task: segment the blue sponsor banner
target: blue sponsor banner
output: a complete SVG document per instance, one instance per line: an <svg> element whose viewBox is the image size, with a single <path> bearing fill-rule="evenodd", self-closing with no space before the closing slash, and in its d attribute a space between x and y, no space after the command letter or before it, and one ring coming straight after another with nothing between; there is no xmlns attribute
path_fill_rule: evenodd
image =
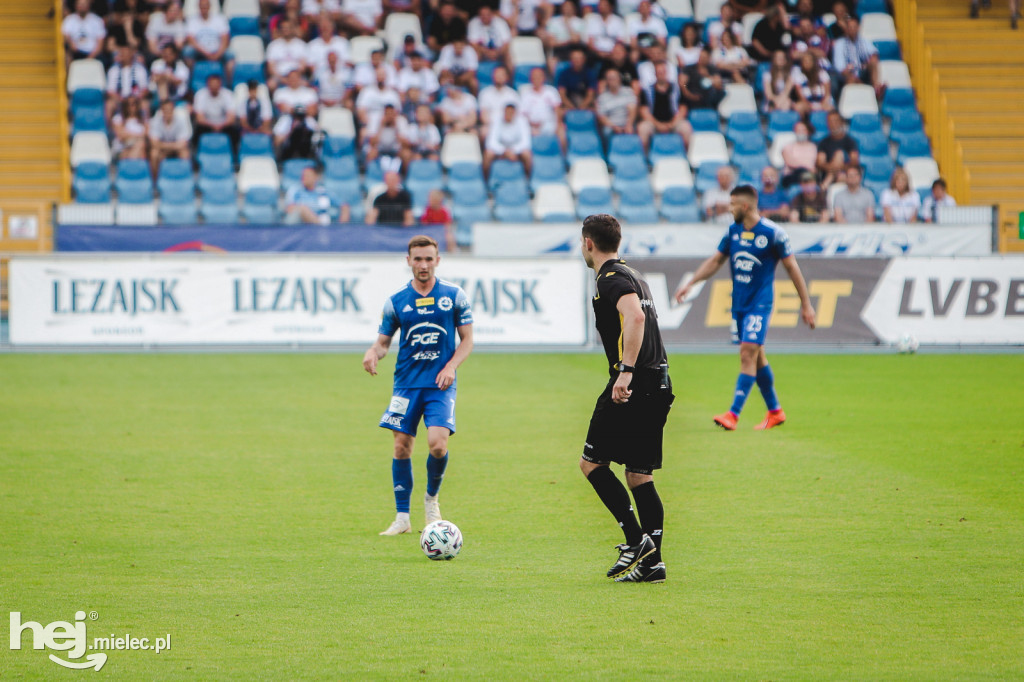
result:
<svg viewBox="0 0 1024 682"><path fill-rule="evenodd" d="M362 252L406 252L410 237L423 233L437 240L444 250L446 242L444 225L397 227L351 224L327 226L242 226L226 225L130 227L120 226L58 225L55 237L55 250L65 252Z"/></svg>

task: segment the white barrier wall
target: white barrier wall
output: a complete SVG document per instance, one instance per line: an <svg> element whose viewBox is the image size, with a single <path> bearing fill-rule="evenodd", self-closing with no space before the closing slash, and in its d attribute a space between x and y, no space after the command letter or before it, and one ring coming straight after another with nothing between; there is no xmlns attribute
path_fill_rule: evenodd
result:
<svg viewBox="0 0 1024 682"><path fill-rule="evenodd" d="M384 300L410 280L410 271L402 256L374 257L330 256L305 254L243 257L161 256L19 257L11 260L9 276L10 340L13 345L139 345L339 343L370 343L375 338ZM464 287L473 305L475 342L482 345L529 344L580 347L587 342L585 265L580 261L483 260L443 256L437 275Z"/></svg>

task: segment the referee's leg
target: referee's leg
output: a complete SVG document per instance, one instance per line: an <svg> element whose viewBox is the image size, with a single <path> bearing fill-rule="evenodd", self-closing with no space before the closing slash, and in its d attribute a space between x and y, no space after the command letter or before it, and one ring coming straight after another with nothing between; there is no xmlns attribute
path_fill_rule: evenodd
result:
<svg viewBox="0 0 1024 682"><path fill-rule="evenodd" d="M655 544L656 551L645 560L645 565L655 565L662 562L661 554L664 522L664 510L662 502L654 484L653 475L648 473L639 473L626 470L626 482L632 493L641 527L644 533L650 536Z"/></svg>

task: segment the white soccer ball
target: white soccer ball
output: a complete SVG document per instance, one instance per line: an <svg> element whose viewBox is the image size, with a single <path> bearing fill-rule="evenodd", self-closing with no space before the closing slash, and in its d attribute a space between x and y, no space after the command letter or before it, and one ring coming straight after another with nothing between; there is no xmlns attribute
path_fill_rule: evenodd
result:
<svg viewBox="0 0 1024 682"><path fill-rule="evenodd" d="M427 525L421 532L420 545L427 557L433 560L450 560L457 556L463 545L463 538L460 529L450 521L440 520Z"/></svg>
<svg viewBox="0 0 1024 682"><path fill-rule="evenodd" d="M916 337L908 332L901 335L896 344L899 353L904 354L912 354L918 349L919 343Z"/></svg>

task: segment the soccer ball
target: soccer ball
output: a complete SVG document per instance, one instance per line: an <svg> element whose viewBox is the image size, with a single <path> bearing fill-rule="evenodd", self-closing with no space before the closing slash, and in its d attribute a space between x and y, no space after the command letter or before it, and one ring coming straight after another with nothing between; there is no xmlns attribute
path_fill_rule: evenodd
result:
<svg viewBox="0 0 1024 682"><path fill-rule="evenodd" d="M901 335L896 344L899 353L904 354L910 354L915 353L919 346L919 343L916 337L908 332Z"/></svg>
<svg viewBox="0 0 1024 682"><path fill-rule="evenodd" d="M433 560L451 560L457 556L463 545L462 533L456 525L447 520L440 520L427 525L421 532L420 545L427 557Z"/></svg>

